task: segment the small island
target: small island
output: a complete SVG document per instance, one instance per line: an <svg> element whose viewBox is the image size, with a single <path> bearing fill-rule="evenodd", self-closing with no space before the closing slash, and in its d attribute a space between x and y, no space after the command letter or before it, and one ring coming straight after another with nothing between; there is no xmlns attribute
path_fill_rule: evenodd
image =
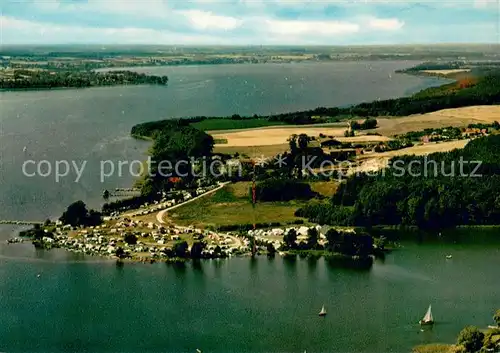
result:
<svg viewBox="0 0 500 353"><path fill-rule="evenodd" d="M110 71L106 72L84 71L73 70L69 71L34 69L5 69L0 71L0 89L8 90L19 89L42 89L65 88L79 88L103 86L126 85L142 85L146 84L153 85L166 85L168 81L168 76L155 76L129 71Z"/></svg>

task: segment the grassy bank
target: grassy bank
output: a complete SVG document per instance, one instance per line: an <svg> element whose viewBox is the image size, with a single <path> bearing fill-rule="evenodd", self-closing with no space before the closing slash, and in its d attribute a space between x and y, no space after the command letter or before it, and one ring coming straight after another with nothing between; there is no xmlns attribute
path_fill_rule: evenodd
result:
<svg viewBox="0 0 500 353"><path fill-rule="evenodd" d="M299 202L280 202L260 203L254 208L249 200L248 193L249 183L243 182L227 186L210 196L202 198L196 201L176 209L167 215L168 219L174 223L180 225L193 225L197 227L210 227L217 228L222 226L243 225L255 223L284 223L296 221L298 218L294 216L295 210L303 204Z"/></svg>
<svg viewBox="0 0 500 353"><path fill-rule="evenodd" d="M455 353L458 351L456 345L444 344L435 343L433 344L419 345L414 347L412 350L412 353Z"/></svg>
<svg viewBox="0 0 500 353"><path fill-rule="evenodd" d="M229 118L215 118L213 119L208 119L193 123L192 125L198 129L203 131L220 130L226 130L243 129L263 127L279 125L283 125L286 123L280 122L273 122L263 118L249 118L237 120Z"/></svg>
<svg viewBox="0 0 500 353"><path fill-rule="evenodd" d="M249 194L250 182L238 182L227 186L211 195L180 207L167 214L167 218L175 224L187 226L192 225L199 227L205 227L209 226L215 228L223 226L246 225L256 223L279 223L283 225L302 220L294 215L296 210L304 205L307 201L273 202L261 202L257 204L255 208L251 205ZM332 182L314 182L310 184L312 190L326 197L332 195L336 188L336 183Z"/></svg>

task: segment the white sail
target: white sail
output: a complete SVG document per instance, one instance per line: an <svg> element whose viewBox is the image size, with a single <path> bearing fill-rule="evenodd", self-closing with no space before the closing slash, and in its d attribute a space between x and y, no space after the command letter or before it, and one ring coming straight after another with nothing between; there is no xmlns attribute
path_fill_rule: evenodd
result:
<svg viewBox="0 0 500 353"><path fill-rule="evenodd" d="M324 305L323 305L321 310L320 313L321 314L326 314L326 311Z"/></svg>
<svg viewBox="0 0 500 353"><path fill-rule="evenodd" d="M422 321L425 322L431 322L435 321L433 319L431 308L431 305L429 305L429 307Z"/></svg>

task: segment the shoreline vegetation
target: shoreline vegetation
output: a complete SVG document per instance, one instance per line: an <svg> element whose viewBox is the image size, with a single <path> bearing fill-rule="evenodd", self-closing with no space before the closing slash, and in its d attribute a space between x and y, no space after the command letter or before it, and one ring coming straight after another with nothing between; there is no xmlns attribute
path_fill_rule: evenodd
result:
<svg viewBox="0 0 500 353"><path fill-rule="evenodd" d="M498 61L498 46L493 45L469 44L471 45L377 46L310 46L306 47L296 46L220 46L216 47L164 46L143 45L127 46L112 45L107 47L97 46L88 46L84 47L67 45L29 47L18 45L3 45L0 66L7 66L18 69L31 68L53 70L91 70L107 68L115 68L149 66L209 65L230 64L262 64L269 63L286 64L316 62L323 62L403 60L428 61L436 60L470 62L483 60Z"/></svg>
<svg viewBox="0 0 500 353"><path fill-rule="evenodd" d="M397 117L434 112L439 110L482 105L495 105L500 104L500 64L493 69L489 66L467 72L465 76L456 77L457 81L437 87L425 89L411 96L363 103L344 108L336 107L319 107L311 110L278 114L263 116L265 115L241 116L237 114L224 117L205 116L185 117L179 120L188 121L191 125L204 131L210 131L266 127L286 125L319 125L347 121L357 118L384 117L388 116ZM173 119L168 119L135 125L132 129L132 136L152 137L155 132L170 124ZM400 72L420 74L420 70L408 70Z"/></svg>
<svg viewBox="0 0 500 353"><path fill-rule="evenodd" d="M0 90L31 90L48 89L79 88L109 86L126 85L141 85L145 84L156 85L166 85L168 81L168 76L155 76L138 73L130 71L117 71L100 73L89 71L54 71L38 70L14 69L0 71Z"/></svg>
<svg viewBox="0 0 500 353"><path fill-rule="evenodd" d="M496 325L489 325L487 329L480 329L474 326L468 326L461 330L457 337L457 342L454 344L437 343L414 346L411 353L491 353L500 352L500 308L493 314L493 321Z"/></svg>

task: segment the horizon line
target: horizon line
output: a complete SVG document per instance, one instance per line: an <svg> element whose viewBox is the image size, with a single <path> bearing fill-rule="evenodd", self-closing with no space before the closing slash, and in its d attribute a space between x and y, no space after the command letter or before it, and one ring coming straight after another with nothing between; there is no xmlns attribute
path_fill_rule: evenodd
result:
<svg viewBox="0 0 500 353"><path fill-rule="evenodd" d="M35 46L39 47L58 46L139 46L145 46L184 47L234 47L238 48L253 47L286 47L290 48L299 47L363 47L386 46L390 46L394 47L401 46L443 46L458 45L481 46L500 46L500 43L496 42L446 42L428 43L422 42L420 43L392 43L370 44L296 44L292 45L288 44L205 44L176 44L142 43L46 43L42 44L34 43L21 43L1 44L2 48L13 46Z"/></svg>

